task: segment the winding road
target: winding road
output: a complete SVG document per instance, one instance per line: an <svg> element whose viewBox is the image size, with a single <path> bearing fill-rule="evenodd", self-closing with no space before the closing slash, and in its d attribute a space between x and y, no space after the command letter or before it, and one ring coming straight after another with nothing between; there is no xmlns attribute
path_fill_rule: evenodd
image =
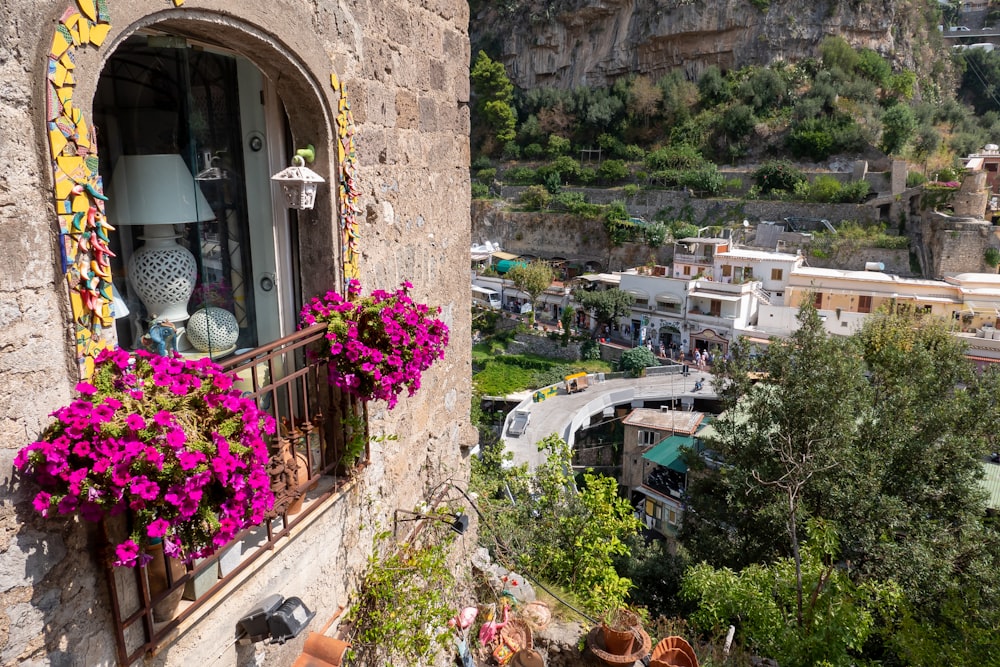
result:
<svg viewBox="0 0 1000 667"><path fill-rule="evenodd" d="M533 402L530 394L520 402L515 409L528 411L531 415L526 431L521 436L508 436L507 430L513 417L513 409L504 421L502 437L507 450L513 453L513 464L518 465L526 462L532 471L546 458L538 450L536 443L555 432L572 447L577 430L590 424L593 417L600 419L605 409L623 405L642 407L645 402L661 401L669 398L712 399L717 398L714 389L714 378L710 373L692 368L687 377L678 372L658 374L640 378L620 378L598 381L593 374L589 376L590 386L585 390L569 395L561 386L558 394L540 402ZM704 378L704 386L700 391L694 392L695 381ZM658 372L669 370L661 367Z"/></svg>

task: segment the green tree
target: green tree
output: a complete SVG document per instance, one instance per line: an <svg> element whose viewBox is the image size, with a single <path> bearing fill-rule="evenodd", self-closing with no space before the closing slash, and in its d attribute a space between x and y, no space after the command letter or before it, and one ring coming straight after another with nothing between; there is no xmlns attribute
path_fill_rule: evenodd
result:
<svg viewBox="0 0 1000 667"><path fill-rule="evenodd" d="M555 271L547 261L536 260L526 264L517 264L507 272L507 276L513 283L518 290L528 294L533 309L529 315L529 324L533 325L535 320L535 314L538 298L551 284L555 277Z"/></svg>
<svg viewBox="0 0 1000 667"><path fill-rule="evenodd" d="M572 329L575 319L575 309L571 306L567 306L562 311L560 318L560 322L562 326L562 346L567 347L572 334Z"/></svg>
<svg viewBox="0 0 1000 667"><path fill-rule="evenodd" d="M878 620L894 613L902 597L896 584L854 584L844 569L838 568L838 539L833 526L814 520L809 526L809 539L803 543L801 564L785 557L769 564L755 564L736 572L727 568L716 569L704 562L687 569L682 583L681 596L698 604L690 618L695 627L710 635L721 636L731 624L739 626L742 639L754 653L768 656L789 667L838 666L854 665L868 638L876 632ZM806 609L799 611L799 597L803 585L809 593Z"/></svg>
<svg viewBox="0 0 1000 667"><path fill-rule="evenodd" d="M492 60L484 51L480 51L470 71L470 82L475 98L474 112L500 145L515 138L516 134L516 112L513 107L513 87L501 62Z"/></svg>
<svg viewBox="0 0 1000 667"><path fill-rule="evenodd" d="M894 154L900 152L913 135L917 128L917 120L910 106L905 104L896 104L888 109L882 117L882 137L880 147L887 154Z"/></svg>
<svg viewBox="0 0 1000 667"><path fill-rule="evenodd" d="M574 299L583 309L593 311L593 315L598 325L597 332L601 331L604 325L610 325L617 320L630 314L634 298L631 294L619 289L611 289L599 291L585 291L581 290L574 292Z"/></svg>
<svg viewBox="0 0 1000 667"><path fill-rule="evenodd" d="M493 447L473 459L470 488L478 494L480 509L489 519L480 526L481 541L499 561L524 571L539 579L565 587L593 613L609 604L622 604L632 583L617 573L613 562L628 552L628 544L642 527L628 501L618 496L616 479L584 472L579 489L573 472L571 451L565 441L553 434L538 442L539 450L546 453L546 461L530 474L525 466L511 467L502 447Z"/></svg>

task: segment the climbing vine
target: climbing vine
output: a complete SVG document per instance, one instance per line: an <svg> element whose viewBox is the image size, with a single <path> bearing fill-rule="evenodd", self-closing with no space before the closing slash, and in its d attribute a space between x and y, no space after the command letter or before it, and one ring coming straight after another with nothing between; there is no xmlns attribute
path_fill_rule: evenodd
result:
<svg viewBox="0 0 1000 667"><path fill-rule="evenodd" d="M457 603L453 596L457 584L447 562L448 550L454 535L448 527L428 521L416 540L399 544L391 543L391 531L376 534L374 549L350 616L352 648L350 658L353 664L383 665L387 667L419 667L436 663L437 656L449 647L453 635L447 625Z"/></svg>

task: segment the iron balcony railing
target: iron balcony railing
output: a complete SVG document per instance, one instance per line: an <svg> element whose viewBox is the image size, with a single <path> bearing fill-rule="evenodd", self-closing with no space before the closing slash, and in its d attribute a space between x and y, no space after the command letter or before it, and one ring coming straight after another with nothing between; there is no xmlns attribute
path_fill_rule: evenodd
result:
<svg viewBox="0 0 1000 667"><path fill-rule="evenodd" d="M308 473L291 495L303 494L305 502L294 515L287 506L278 507L263 524L245 530L213 557L194 564L183 565L160 554L159 559L140 568L116 568L110 540L130 532L127 516L117 523L110 520L104 523L106 541L104 559L111 595L119 665L126 666L154 653L175 635L182 624L273 549L328 498L338 493L347 479L341 464L349 431L367 440L362 405L328 385L328 363L309 352L325 342L325 325L318 324L223 362L223 367L238 379L234 384L274 418L279 427L269 443L273 465L281 449L291 446L305 458ZM234 554L237 544L253 544L250 552L241 553L231 570L220 568L219 554ZM154 608L183 595L176 614L162 621L154 618ZM152 595L150 588L150 571L154 570L167 579L166 590ZM366 443L359 465L367 462L369 451ZM199 591L195 580L208 590Z"/></svg>

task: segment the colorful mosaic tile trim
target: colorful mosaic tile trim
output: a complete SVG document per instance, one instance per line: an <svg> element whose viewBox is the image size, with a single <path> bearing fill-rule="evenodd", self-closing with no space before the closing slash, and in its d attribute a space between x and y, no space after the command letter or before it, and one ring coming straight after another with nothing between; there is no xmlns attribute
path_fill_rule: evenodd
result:
<svg viewBox="0 0 1000 667"><path fill-rule="evenodd" d="M76 51L89 46L100 47L109 34L111 23L106 0L77 0L76 6L70 6L61 17L54 33L47 64L47 130L54 177L54 194L59 223L63 271L68 283L72 309L77 360L80 377L89 377L93 370L94 359L101 350L115 344L110 258L114 256L108 246L111 227L105 216L105 198L98 168L96 135L73 100Z"/></svg>
<svg viewBox="0 0 1000 667"><path fill-rule="evenodd" d="M331 85L340 95L337 122L338 133L337 144L338 162L340 166L339 181L339 214L342 237L344 273L345 283L352 279L360 279L358 217L362 210L359 201L360 195L356 181L357 159L354 142L355 128L348 98L346 84L339 81L337 74L331 74Z"/></svg>

